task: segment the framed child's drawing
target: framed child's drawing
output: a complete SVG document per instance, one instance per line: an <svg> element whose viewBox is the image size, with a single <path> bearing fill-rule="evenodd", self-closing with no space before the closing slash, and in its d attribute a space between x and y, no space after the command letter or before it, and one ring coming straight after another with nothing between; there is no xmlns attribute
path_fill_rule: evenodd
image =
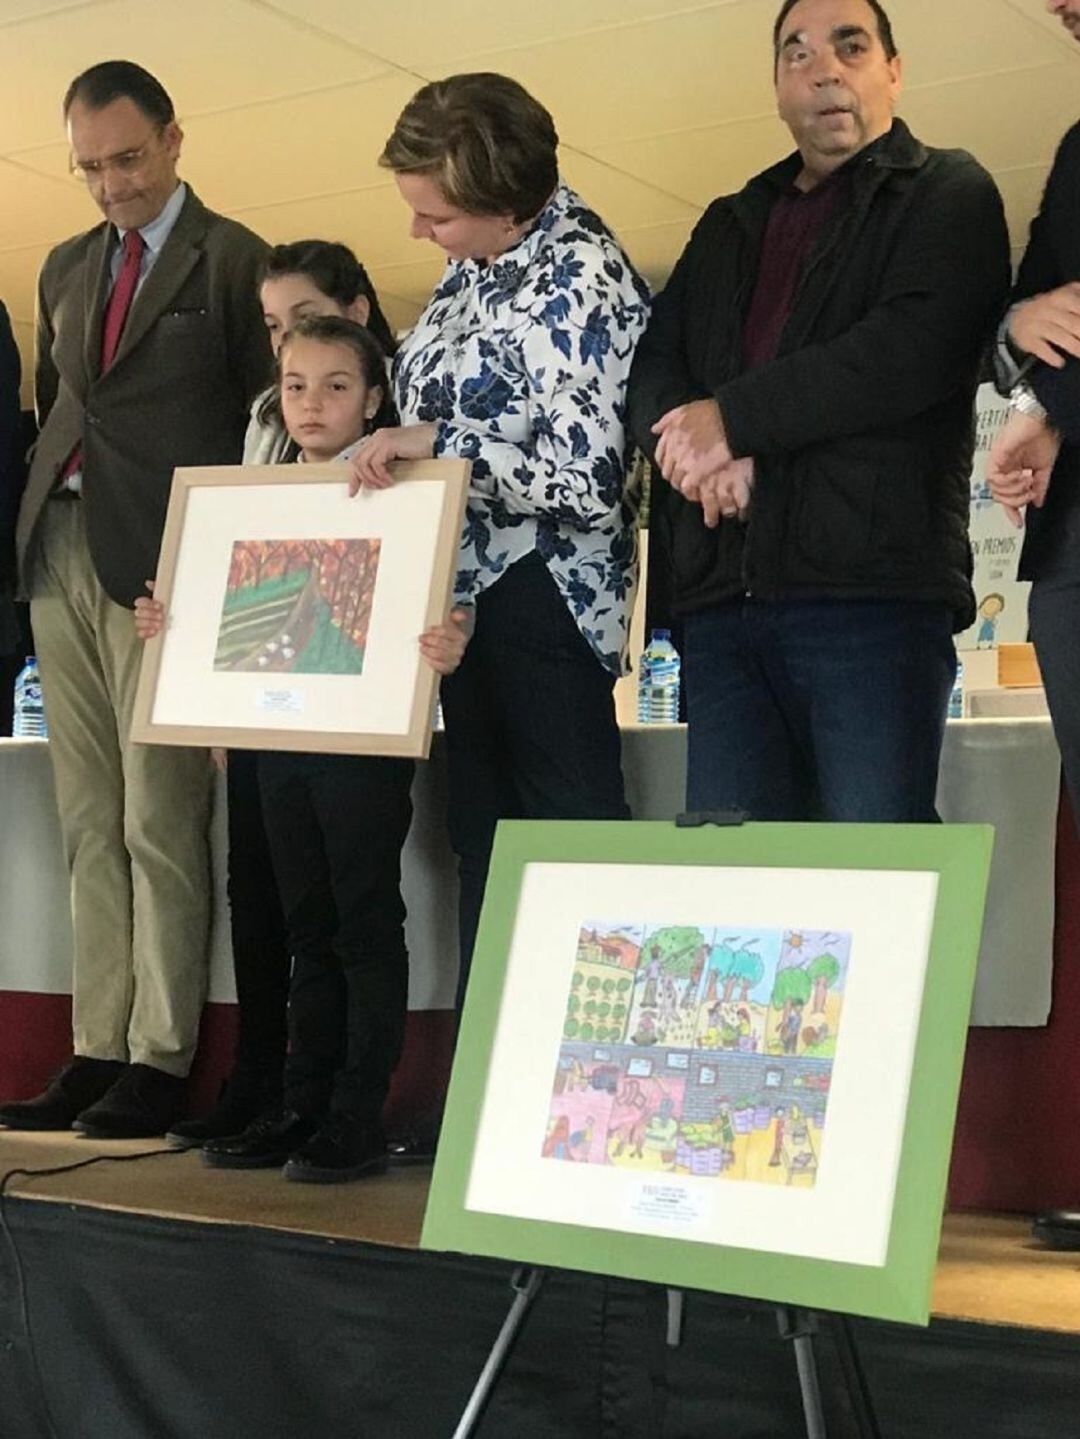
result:
<svg viewBox="0 0 1080 1439"><path fill-rule="evenodd" d="M440 460L398 464L392 487L348 497L348 468L338 465L290 465L176 470L154 592L166 609L166 629L147 642L135 703L132 738L142 742L425 756L429 749L437 675L421 658L417 637L445 618L450 605L469 471L466 461Z"/></svg>
<svg viewBox="0 0 1080 1439"><path fill-rule="evenodd" d="M685 829L662 823L510 822L499 826L422 1242L426 1246L914 1322L927 1320L992 838L983 826L750 825Z"/></svg>

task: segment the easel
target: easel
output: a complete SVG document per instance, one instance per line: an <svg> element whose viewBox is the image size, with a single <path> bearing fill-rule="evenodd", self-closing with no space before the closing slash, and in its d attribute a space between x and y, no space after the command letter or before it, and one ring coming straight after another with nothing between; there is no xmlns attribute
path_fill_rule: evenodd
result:
<svg viewBox="0 0 1080 1439"><path fill-rule="evenodd" d="M524 1265L515 1270L510 1280L513 1300L452 1438L471 1439L487 1402L542 1283L545 1271ZM781 1304L776 1310L780 1340L790 1341L794 1349L807 1439L828 1439L813 1341L820 1327L816 1313ZM843 1371L859 1427L865 1439L882 1439L846 1319L840 1317L837 1339ZM681 1347L686 1299L682 1289L668 1288L666 1342L669 1348Z"/></svg>
<svg viewBox="0 0 1080 1439"><path fill-rule="evenodd" d="M543 1277L543 1270L525 1266L515 1270L509 1282L514 1295L510 1308L470 1397L459 1423L454 1432L453 1439L470 1439L511 1348L541 1285Z"/></svg>
<svg viewBox="0 0 1080 1439"><path fill-rule="evenodd" d="M542 1284L544 1271L530 1266L516 1268L510 1280L514 1298L452 1439L471 1439L483 1410ZM790 1341L794 1349L807 1439L828 1439L813 1341L819 1330L819 1317L814 1312L780 1304L775 1308L780 1339ZM842 1368L857 1422L865 1439L881 1439L871 1400L845 1316L838 1319L836 1338ZM675 817L676 828L699 827L710 824L726 828L741 826L749 816L743 811L734 809L681 813ZM667 1288L667 1347L681 1347L685 1296L681 1289Z"/></svg>

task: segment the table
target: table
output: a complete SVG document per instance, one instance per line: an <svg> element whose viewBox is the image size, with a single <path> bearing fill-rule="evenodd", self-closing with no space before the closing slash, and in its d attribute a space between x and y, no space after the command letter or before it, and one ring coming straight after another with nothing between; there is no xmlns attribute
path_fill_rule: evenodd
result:
<svg viewBox="0 0 1080 1439"><path fill-rule="evenodd" d="M1058 828L1058 865L1056 1003L1048 1027L1054 947L1054 841L1058 786L1057 754L1047 720L950 721L946 735L939 802L944 818L997 823L995 855L973 1017L981 1027L971 1030L960 1105L950 1194L956 1203L986 1208L1017 1209L1080 1199L1080 965L1064 963L1080 949L1080 848L1066 810ZM0 1095L31 1093L70 1050L70 930L67 889L47 749L42 741L0 741ZM437 1102L449 1070L454 1028L450 1009L456 958L455 877L441 822L445 791L441 746L437 735L432 760L420 769L414 793L416 818L402 862L412 966L407 1047L391 1100L399 1115L417 1113ZM230 1060L235 1011L224 913L224 812L219 791L214 834L217 909L212 946L211 990L191 1092L196 1108L212 1099ZM624 765L632 811L640 818L669 818L681 805L686 732L680 727L628 727L623 730Z"/></svg>
<svg viewBox="0 0 1080 1439"><path fill-rule="evenodd" d="M983 821L996 825L995 850L972 1019L975 1025L1042 1025L1050 1008L1054 911L1054 835L1059 779L1058 757L1049 722L1042 718L960 720L947 725L938 802L945 821ZM0 991L70 994L71 936L67 886L46 743L0 739ZM414 790L415 818L403 856L403 891L408 912L406 935L410 956L410 1010L446 1010L452 1005L456 962L456 869L442 829L446 774L438 735L430 762L420 766ZM624 726L623 753L629 803L636 819L670 819L682 806L686 756L685 726ZM215 895L209 998L212 1003L234 1003L225 893L224 785L218 783L213 824Z"/></svg>
<svg viewBox="0 0 1080 1439"><path fill-rule="evenodd" d="M0 740L0 990L70 995L72 941L67 870L64 863L47 743L39 740ZM445 805L445 769L441 761L421 767L414 791L414 818L403 857L402 887L408 911L406 937L411 957L409 1004L413 1010L449 1009L453 1003L457 954L455 864L442 828ZM235 1004L226 894L226 808L224 779L218 779L212 821L214 896L208 1001Z"/></svg>

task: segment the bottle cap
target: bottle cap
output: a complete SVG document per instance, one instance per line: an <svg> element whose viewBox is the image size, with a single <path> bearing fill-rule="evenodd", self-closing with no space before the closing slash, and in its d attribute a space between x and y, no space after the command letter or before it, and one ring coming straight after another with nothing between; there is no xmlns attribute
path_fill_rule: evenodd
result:
<svg viewBox="0 0 1080 1439"><path fill-rule="evenodd" d="M656 628L652 630L652 638L658 640L670 640L671 632L669 628Z"/></svg>

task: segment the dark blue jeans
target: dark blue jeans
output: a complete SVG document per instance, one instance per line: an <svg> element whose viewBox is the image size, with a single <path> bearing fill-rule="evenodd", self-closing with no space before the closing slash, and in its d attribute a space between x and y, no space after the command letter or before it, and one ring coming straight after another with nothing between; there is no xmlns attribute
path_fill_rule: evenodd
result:
<svg viewBox="0 0 1080 1439"><path fill-rule="evenodd" d="M934 822L938 767L948 700L956 669L950 612L944 604L907 601L764 601L740 598L688 617L684 627L684 667L689 728L687 804L691 810L737 806L762 821Z"/></svg>
<svg viewBox="0 0 1080 1439"><path fill-rule="evenodd" d="M489 589L478 595L475 629L460 668L442 683L441 692L447 742L450 840L460 864L458 1011L464 998L496 824L500 818L561 819L628 819L621 765L621 751L612 695L614 676L604 669L579 631L542 558L535 553L517 562Z"/></svg>

